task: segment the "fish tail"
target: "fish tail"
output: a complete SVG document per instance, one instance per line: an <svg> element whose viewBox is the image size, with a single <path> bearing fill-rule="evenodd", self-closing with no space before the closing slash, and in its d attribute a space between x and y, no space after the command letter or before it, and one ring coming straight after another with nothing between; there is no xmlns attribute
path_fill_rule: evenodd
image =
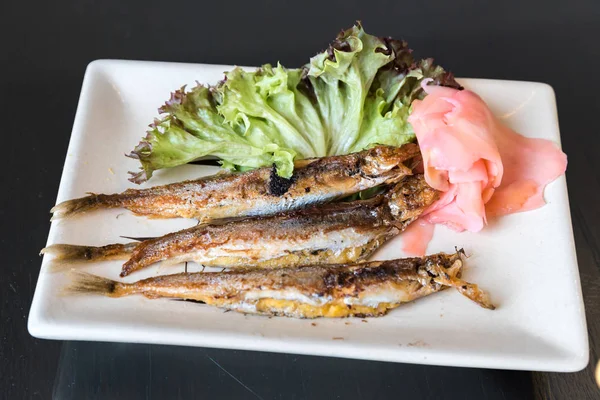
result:
<svg viewBox="0 0 600 400"><path fill-rule="evenodd" d="M63 289L63 294L94 294L112 297L121 297L127 294L123 289L131 285L119 282L110 279L87 273L78 271L72 271L70 275L72 279L70 283Z"/></svg>
<svg viewBox="0 0 600 400"><path fill-rule="evenodd" d="M88 196L76 199L68 200L58 204L51 209L51 213L53 213L51 220L56 220L62 218L66 218L89 211L100 208L107 208L118 207L116 199L118 195L107 195L90 193Z"/></svg>
<svg viewBox="0 0 600 400"><path fill-rule="evenodd" d="M52 256L55 261L59 261L59 263L54 265L54 269L63 269L70 266L74 263L88 262L93 261L118 260L127 260L134 248L140 243L128 243L126 244L113 244L99 247L62 244L55 244L42 249L40 254L48 254Z"/></svg>

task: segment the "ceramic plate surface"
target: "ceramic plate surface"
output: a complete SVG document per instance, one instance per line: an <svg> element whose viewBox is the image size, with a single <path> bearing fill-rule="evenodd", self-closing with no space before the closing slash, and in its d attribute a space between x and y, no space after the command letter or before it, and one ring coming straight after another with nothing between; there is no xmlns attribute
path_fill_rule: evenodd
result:
<svg viewBox="0 0 600 400"><path fill-rule="evenodd" d="M471 256L467 261L464 277L487 290L498 307L496 311L482 309L453 290L448 290L400 307L383 318L301 320L243 315L199 304L166 300L149 300L140 296L117 299L89 296L67 297L59 293L68 280L68 275L50 271L51 258L44 257L28 321L29 332L37 338L152 343L257 350L427 364L513 369L571 371L582 369L588 362L588 340L564 175L548 186L544 195L548 204L541 209L505 217L493 222L480 233L457 233L438 226L427 252L449 251L462 246ZM138 170L138 162L124 157L138 142L172 90L196 81L216 83L231 66L102 60L90 64L86 73L58 195L58 202L82 196L87 192L117 193L133 186L127 179L127 171ZM554 92L548 85L538 83L472 79L459 79L465 87L478 93L505 124L527 136L560 141ZM100 245L126 241L119 236L155 236L191 226L195 222L187 220L149 220L122 210L104 210L52 223L47 242ZM219 170L215 167L189 165L157 173L145 187L213 174ZM84 267L85 271L115 278L119 275L120 262L104 262ZM401 258L401 238L396 238L379 250L371 259ZM158 274L181 272L184 266L156 266L127 278L131 281Z"/></svg>

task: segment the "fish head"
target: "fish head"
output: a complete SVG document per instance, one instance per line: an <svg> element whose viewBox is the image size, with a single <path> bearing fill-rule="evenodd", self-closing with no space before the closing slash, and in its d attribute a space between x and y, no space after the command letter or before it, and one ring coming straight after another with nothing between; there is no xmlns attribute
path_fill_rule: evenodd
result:
<svg viewBox="0 0 600 400"><path fill-rule="evenodd" d="M379 176L395 169L397 169L401 176L410 174L414 163L411 161L416 158L420 158L420 153L418 145L413 143L409 143L400 147L384 146L377 146L370 149L364 157L360 161L360 169L363 174L369 176Z"/></svg>
<svg viewBox="0 0 600 400"><path fill-rule="evenodd" d="M404 230L408 225L414 221L430 206L439 198L439 192L428 185L422 173L421 174L405 177L402 181L396 184L386 195L387 204L392 218L392 223L397 226L400 230Z"/></svg>

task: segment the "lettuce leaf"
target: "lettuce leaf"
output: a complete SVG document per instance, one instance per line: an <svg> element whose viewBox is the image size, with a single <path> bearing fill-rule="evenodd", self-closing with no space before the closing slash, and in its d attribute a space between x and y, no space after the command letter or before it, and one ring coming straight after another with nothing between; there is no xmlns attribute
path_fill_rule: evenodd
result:
<svg viewBox="0 0 600 400"><path fill-rule="evenodd" d="M426 95L421 87L422 80L430 77L432 84L461 88L454 77L428 59L416 62L406 42L387 38L380 38L367 34L359 23L349 29L341 32L328 49L316 55L302 68L292 69L266 64L254 71L246 71L237 67L225 74L225 79L214 86L199 85L188 91L184 87L176 91L159 111L161 117L152 124L146 136L129 156L140 160L143 169L137 173L131 173L133 182L140 183L150 178L154 171L188 163L203 157L217 157L225 168L239 170L275 165L279 175L288 179L292 174L294 159L351 153L379 144L398 146L416 139L411 126L407 121L412 101Z"/></svg>

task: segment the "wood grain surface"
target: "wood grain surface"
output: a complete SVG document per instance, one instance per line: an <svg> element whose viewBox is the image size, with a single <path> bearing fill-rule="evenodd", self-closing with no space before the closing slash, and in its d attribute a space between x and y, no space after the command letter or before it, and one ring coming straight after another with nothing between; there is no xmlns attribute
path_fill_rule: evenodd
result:
<svg viewBox="0 0 600 400"><path fill-rule="evenodd" d="M593 377L600 349L600 135L599 131L600 101L597 93L600 86L600 2L596 0L475 2L471 0L402 2L357 0L284 2L269 1L187 2L66 0L58 2L3 2L0 6L2 47L0 53L0 108L2 115L0 217L2 266L0 272L0 399L122 399L206 398L313 399L321 398L484 399L598 399L600 394ZM569 158L567 176L575 237L590 335L590 365L584 371L568 374L503 371L434 367L264 353L125 344L82 343L35 340L27 334L26 321L40 265L39 250L44 246L49 228L49 210L54 204L85 67L93 59L114 58L250 65L281 61L284 65L297 66L330 41L339 29L349 26L359 18L370 33L406 38L420 56L432 56L459 76L548 82L556 90L563 147Z"/></svg>

